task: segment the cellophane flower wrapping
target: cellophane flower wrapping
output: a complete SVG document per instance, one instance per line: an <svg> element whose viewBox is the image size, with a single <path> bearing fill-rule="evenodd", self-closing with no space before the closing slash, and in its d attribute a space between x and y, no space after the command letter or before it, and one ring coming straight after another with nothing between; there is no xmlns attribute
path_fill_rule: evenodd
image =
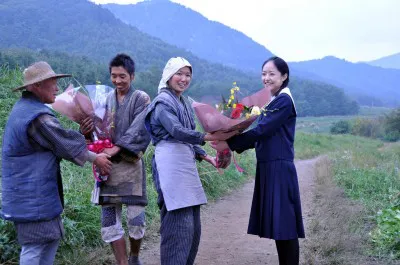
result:
<svg viewBox="0 0 400 265"><path fill-rule="evenodd" d="M106 106L107 98L110 94L114 93L114 89L108 86L102 85L86 85L85 88L88 93L88 95L91 100L94 111L94 126L95 126L94 130L99 140L107 140L107 139L111 141L111 137L113 132L114 124L114 118L113 116L115 113L110 112Z"/></svg>
<svg viewBox="0 0 400 265"><path fill-rule="evenodd" d="M93 117L94 126L94 130L91 136L91 140L87 144L89 150L99 154L101 152L106 148L112 147L111 137L113 128L113 113L109 113L106 106L107 98L114 90L113 88L103 85L90 85L82 86L75 80L71 80L65 91L57 96L54 103L50 105L51 108L75 122L79 124L88 117ZM107 176L101 175L98 169L93 164L93 173L95 180L94 188L92 192L91 202L95 204L99 203L100 186L103 181L107 180Z"/></svg>
<svg viewBox="0 0 400 265"><path fill-rule="evenodd" d="M60 94L56 97L55 102L51 106L54 110L70 119L71 120L79 124L86 118L94 115L94 110L93 105L85 90L81 87L75 87L71 83L65 90L65 91Z"/></svg>
<svg viewBox="0 0 400 265"><path fill-rule="evenodd" d="M227 102L223 97L223 102L214 107L208 104L197 102L192 99L192 106L199 122L205 132L211 133L219 131L225 131L227 132L235 130L243 131L250 127L258 117L261 112L261 109L271 100L271 94L266 89L262 89L252 95L245 97L239 101L237 97L235 102L235 96L239 89L234 82L234 86L231 90L231 94ZM217 168L224 168L228 167L232 159L232 152L228 149L217 153Z"/></svg>

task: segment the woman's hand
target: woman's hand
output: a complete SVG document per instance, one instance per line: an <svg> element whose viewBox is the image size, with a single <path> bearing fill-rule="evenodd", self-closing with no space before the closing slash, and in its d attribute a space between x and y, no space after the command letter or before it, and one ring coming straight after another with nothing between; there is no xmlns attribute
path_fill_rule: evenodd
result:
<svg viewBox="0 0 400 265"><path fill-rule="evenodd" d="M86 135L90 133L94 130L94 125L93 118L90 116L88 116L88 117L81 121L80 126L80 130L82 134Z"/></svg>
<svg viewBox="0 0 400 265"><path fill-rule="evenodd" d="M106 148L103 150L103 154L104 153L110 156L111 157L115 156L119 151L120 153L121 148L118 146L114 146L110 148Z"/></svg>
<svg viewBox="0 0 400 265"><path fill-rule="evenodd" d="M212 133L213 134L207 133L205 136L204 140L207 141L224 141L240 133L238 130L236 130L229 132L219 131Z"/></svg>
<svg viewBox="0 0 400 265"><path fill-rule="evenodd" d="M112 166L112 162L109 160L110 156L104 153L99 153L101 154L97 154L96 158L93 163L100 169L101 173L102 174L107 175L110 173Z"/></svg>
<svg viewBox="0 0 400 265"><path fill-rule="evenodd" d="M200 157L205 161L209 163L216 168L217 168L217 163L216 158L208 155Z"/></svg>
<svg viewBox="0 0 400 265"><path fill-rule="evenodd" d="M229 146L226 141L212 141L211 143L210 141L210 146L214 149L218 151L223 151L227 149L230 149Z"/></svg>

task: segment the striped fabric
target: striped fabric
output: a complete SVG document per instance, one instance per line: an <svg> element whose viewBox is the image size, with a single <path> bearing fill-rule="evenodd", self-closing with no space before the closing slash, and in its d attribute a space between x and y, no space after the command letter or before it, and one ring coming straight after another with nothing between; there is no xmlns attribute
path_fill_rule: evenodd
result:
<svg viewBox="0 0 400 265"><path fill-rule="evenodd" d="M200 241L201 231L200 210L200 206L196 206L184 208L168 212L164 204L161 210L161 229L160 227L161 241L160 253L161 259L161 265L193 265L197 254Z"/></svg>
<svg viewBox="0 0 400 265"><path fill-rule="evenodd" d="M58 157L68 160L82 167L86 161L94 162L96 155L86 149L86 142L84 136L75 130L64 129L56 118L46 114L40 116L32 122L28 130L28 133L30 137L30 141L33 147L39 150L44 150L42 149L50 150Z"/></svg>
<svg viewBox="0 0 400 265"><path fill-rule="evenodd" d="M55 240L62 238L64 235L64 228L62 222L62 220L60 216L48 221L35 222L25 223L14 223L17 231L17 238L20 245L43 243L49 242Z"/></svg>

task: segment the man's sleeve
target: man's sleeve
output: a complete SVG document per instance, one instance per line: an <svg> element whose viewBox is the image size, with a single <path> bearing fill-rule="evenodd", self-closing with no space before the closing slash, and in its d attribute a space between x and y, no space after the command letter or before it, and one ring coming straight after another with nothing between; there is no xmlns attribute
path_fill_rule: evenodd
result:
<svg viewBox="0 0 400 265"><path fill-rule="evenodd" d="M38 148L51 151L58 157L64 159L68 160L78 165L82 166L87 161L93 162L96 158L96 154L87 150L84 136L77 131L66 129L64 129L55 117L47 114L43 114L36 118L29 126L28 131L32 144Z"/></svg>

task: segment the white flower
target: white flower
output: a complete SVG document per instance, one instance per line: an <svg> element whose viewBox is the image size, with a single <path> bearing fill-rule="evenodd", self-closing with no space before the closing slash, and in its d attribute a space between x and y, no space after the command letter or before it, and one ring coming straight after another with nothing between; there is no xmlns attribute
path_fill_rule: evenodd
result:
<svg viewBox="0 0 400 265"><path fill-rule="evenodd" d="M254 106L251 111L251 115L256 116L260 115L261 113L261 111L259 107L258 106Z"/></svg>

